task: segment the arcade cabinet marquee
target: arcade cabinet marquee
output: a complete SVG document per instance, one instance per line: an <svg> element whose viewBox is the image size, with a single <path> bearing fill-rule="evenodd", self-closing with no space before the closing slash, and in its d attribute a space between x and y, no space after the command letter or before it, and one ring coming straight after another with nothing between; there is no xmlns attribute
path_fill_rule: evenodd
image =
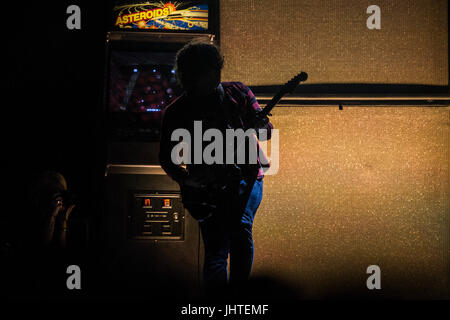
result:
<svg viewBox="0 0 450 320"><path fill-rule="evenodd" d="M131 3L128 1L124 2L118 1L113 10L114 28L121 29L156 29L184 31L207 31L210 29L209 24L209 14L210 8L209 1L204 0L202 1L162 1L155 3Z"/></svg>

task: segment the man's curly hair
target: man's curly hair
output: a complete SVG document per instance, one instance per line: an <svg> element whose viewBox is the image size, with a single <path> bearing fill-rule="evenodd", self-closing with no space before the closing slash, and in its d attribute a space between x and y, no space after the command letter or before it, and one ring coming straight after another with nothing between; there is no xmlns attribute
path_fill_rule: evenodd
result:
<svg viewBox="0 0 450 320"><path fill-rule="evenodd" d="M202 71L211 68L219 72L223 68L224 60L223 56L218 46L209 42L193 40L182 47L176 54L175 69L177 81L181 84L180 75L188 71L194 70Z"/></svg>

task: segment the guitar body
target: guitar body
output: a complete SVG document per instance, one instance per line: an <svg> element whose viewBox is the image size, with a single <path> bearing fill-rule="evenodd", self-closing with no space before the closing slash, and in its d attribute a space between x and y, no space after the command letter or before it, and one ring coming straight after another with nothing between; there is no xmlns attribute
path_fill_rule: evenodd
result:
<svg viewBox="0 0 450 320"><path fill-rule="evenodd" d="M227 198L229 198L232 192L237 192L240 180L242 179L241 169L239 167L232 165L212 165L204 167L201 173L196 172L195 174L208 175L213 182L201 187L195 187L184 184L180 186L181 190L182 200L184 206L189 212L193 218L199 221L202 221L215 214L225 207Z"/></svg>

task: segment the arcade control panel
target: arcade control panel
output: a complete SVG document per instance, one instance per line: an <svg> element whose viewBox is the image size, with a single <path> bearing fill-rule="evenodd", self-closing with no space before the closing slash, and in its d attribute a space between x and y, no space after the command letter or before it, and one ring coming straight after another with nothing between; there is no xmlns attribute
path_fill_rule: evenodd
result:
<svg viewBox="0 0 450 320"><path fill-rule="evenodd" d="M127 216L127 238L130 240L184 240L185 213L181 202L181 198L180 194L163 192L133 192L131 198L132 207Z"/></svg>

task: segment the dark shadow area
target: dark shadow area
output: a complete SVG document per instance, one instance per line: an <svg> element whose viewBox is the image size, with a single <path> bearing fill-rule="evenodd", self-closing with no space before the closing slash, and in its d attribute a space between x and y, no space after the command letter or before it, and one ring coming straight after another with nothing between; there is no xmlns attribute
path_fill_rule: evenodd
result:
<svg viewBox="0 0 450 320"><path fill-rule="evenodd" d="M68 290L66 282L70 274L67 270L69 266L76 265L83 271L81 288L85 289L96 264L96 254L92 240L92 234L91 230L92 220L91 212L85 201L81 200L66 186L71 184L60 174L54 171L38 170L21 179L26 183L19 191L20 200L19 205L2 216L0 234L0 259L2 263L0 267L0 296L10 299L76 298L86 294L87 290ZM17 202L16 197L10 199ZM22 177L18 174L16 178Z"/></svg>
<svg viewBox="0 0 450 320"><path fill-rule="evenodd" d="M291 301L304 299L304 294L301 288L292 286L285 282L280 280L277 277L263 276L251 277L248 282L247 286L233 292L227 299L240 303L243 301L249 302L268 301L272 302L283 301Z"/></svg>

